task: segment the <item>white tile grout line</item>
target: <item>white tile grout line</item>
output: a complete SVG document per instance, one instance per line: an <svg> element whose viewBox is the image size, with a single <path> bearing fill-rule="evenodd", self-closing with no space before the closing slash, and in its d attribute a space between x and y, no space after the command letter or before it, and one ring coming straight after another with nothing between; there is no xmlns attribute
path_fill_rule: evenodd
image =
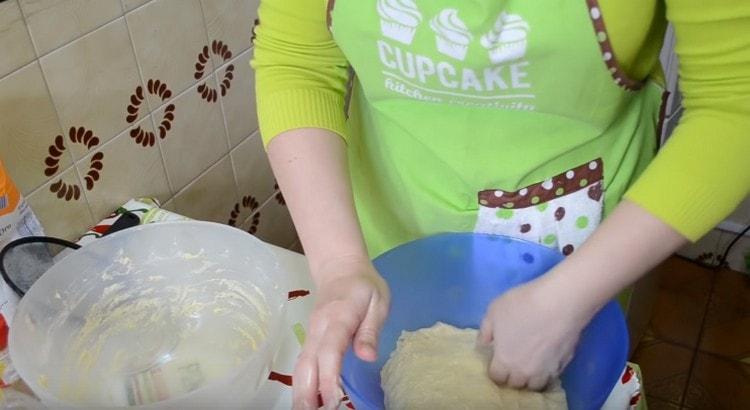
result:
<svg viewBox="0 0 750 410"><path fill-rule="evenodd" d="M138 10L147 6L155 0L149 0L148 2L130 11L95 28L88 32L83 34L60 46L55 49L40 56L38 54L22 9L22 16L27 33L32 41L32 45L36 56L33 60L26 63L0 77L0 82L37 62L41 64L39 60L83 38L94 34L101 29L121 18L125 19L125 23L128 27L128 32L135 57L140 72L142 71L138 56L135 52L135 45L132 39L132 34L127 21L127 16ZM211 59L211 64L212 70L207 73L204 77L191 83L187 88L191 88L203 80L207 78L209 74L214 74L223 69L228 65L235 62L240 58L236 58L217 67ZM170 103L170 100L163 103L149 112L153 112ZM241 50L237 54L238 56L253 48L253 45ZM144 81L144 77L141 72L141 80ZM206 45L210 46L210 42ZM179 93L184 93L184 90Z"/></svg>
<svg viewBox="0 0 750 410"><path fill-rule="evenodd" d="M29 28L28 20L26 16L26 13L21 5L20 0L15 0L18 8L21 14L22 19L30 40L32 44L32 49L33 47L35 57L35 61L40 58L38 48L35 41L30 29ZM7 75L9 75L16 71L14 71ZM6 77L2 77L1 80Z"/></svg>
<svg viewBox="0 0 750 410"><path fill-rule="evenodd" d="M259 134L259 130L255 130L249 135L245 137L233 148L232 145L224 103L225 96L220 96L220 100L225 128L230 157L236 189L240 199L243 197L240 187L236 166L233 153L238 149L240 145L247 142L247 140ZM245 50L237 55L234 59L227 62L223 65L218 67L214 73L215 76L222 69L230 64L232 64L243 56L247 50Z"/></svg>
<svg viewBox="0 0 750 410"><path fill-rule="evenodd" d="M0 81L36 63L41 71L45 87L52 103L60 130L65 134L65 130L62 124L57 106L51 96L50 89L40 59L81 39L94 34L108 25L122 18L126 26L131 47L139 74L141 86L145 87L144 78L140 61L136 52L131 30L127 19L128 15L150 4L151 0L129 11L125 11L125 7L121 0L120 3L123 13L119 16L104 23L99 26L40 56L30 31L23 9L19 6L25 27L34 47L37 58L0 78ZM158 140L160 155L167 179L171 195L170 199L175 197L228 155L231 162L237 195L241 197L234 164L230 153L238 147L232 147L222 98L220 104L225 134L225 141L227 145L227 153L214 163L210 165L207 169L180 190L176 191L166 166L166 160L160 140ZM236 64L245 53L253 48L252 46L238 52L237 57L218 67L211 61L213 70L208 73L201 79L195 81L184 90L155 108L151 109L150 102L146 102L149 109L147 116L150 120L153 128L157 129L152 115L192 90L203 80L210 81L212 76L216 82L216 73L230 64ZM28 196L37 192L55 177L75 168L78 183L82 184L81 176L77 166L85 160L91 153L87 153L77 160L75 158L70 150L66 150L71 160L71 165L56 174L28 192ZM129 127L119 131L108 141L97 148L98 151L115 140L119 136L128 131ZM208 32L202 2L199 1L207 40L208 42ZM87 196L82 188L89 213L93 216ZM243 141L258 133L257 129L247 137Z"/></svg>
<svg viewBox="0 0 750 410"><path fill-rule="evenodd" d="M140 85L145 91L146 83L145 78L143 73L142 66L137 53L135 44L133 40L132 32L126 14L125 19L125 23L129 39L136 63L139 75ZM157 147L170 193L170 199L174 197L175 193L174 185L167 169L167 162L164 154L164 150L162 145L161 138L157 138ZM145 101L149 110L147 116L150 120L154 133L157 129L152 115L155 110L151 110L151 103L149 98L145 98ZM146 6L149 2L148 2L135 9ZM122 4L125 9L124 2L123 4Z"/></svg>
<svg viewBox="0 0 750 410"><path fill-rule="evenodd" d="M231 162L231 157L229 153L223 155L216 161L212 163L204 170L199 173L196 177L191 179L190 182L173 195L173 197L164 202L166 202L177 197L193 186L196 182L216 167L217 167L219 163L228 158Z"/></svg>
<svg viewBox="0 0 750 410"><path fill-rule="evenodd" d="M229 130L225 107L224 106L224 97L220 95L221 93L217 91L219 95L218 101L220 105L221 114L222 116L222 120L224 125L227 148L230 152L232 149L232 145ZM216 73L213 74L216 80L218 86L218 77L216 77Z"/></svg>
<svg viewBox="0 0 750 410"><path fill-rule="evenodd" d="M231 149L229 153L230 164L232 169L232 176L234 183L235 189L241 201L244 196L240 189L237 174L235 161L234 157L235 149ZM241 144L238 144L238 148L239 146Z"/></svg>
<svg viewBox="0 0 750 410"><path fill-rule="evenodd" d="M245 219L241 224L238 224L238 228L244 225L253 217L257 214L267 206L273 201L275 200L275 196L281 191L279 190L275 190L263 203L259 205L257 209L254 211L247 217Z"/></svg>
<svg viewBox="0 0 750 410"><path fill-rule="evenodd" d="M231 153L233 148L225 109L224 100L225 96L219 95L219 101L221 109L223 124L224 122L225 134L228 148ZM210 59L212 64L214 76L218 87L219 81L218 72L239 59L239 57L247 50L244 50L238 53L236 58L217 66L214 61L214 55L212 54ZM211 45L211 40L209 32L209 26L205 11L203 0L198 0L201 12L205 33L206 43L209 48ZM239 195L239 186L237 183L238 191ZM234 172L234 165L233 170Z"/></svg>
<svg viewBox="0 0 750 410"><path fill-rule="evenodd" d="M107 141L98 146L94 149L89 151L79 159L74 161L72 165L60 171L56 176L61 175L71 169L83 164L96 152L102 151L104 149L108 146L113 144L122 137L124 138L129 131L126 130L119 133ZM41 186L35 188L28 193L28 195L34 194L38 192L48 183L56 177L54 176L45 181ZM132 125L139 125L143 123L148 119L143 118ZM82 190L85 191L85 189L82 185ZM78 182L82 183L83 179Z"/></svg>
<svg viewBox="0 0 750 410"><path fill-rule="evenodd" d="M93 213L80 172L77 166L77 162L73 154L71 149L65 149L67 154L72 164L67 168L59 170L56 174L48 178L37 187L29 191L29 196L44 189L46 185L58 177L62 180L62 176L73 168L77 182L81 190L85 207L92 221L94 220ZM44 84L49 100L52 105L60 132L65 140L66 130L63 126L57 105L52 97L50 88L39 58L25 66L25 67L36 63ZM18 2L24 24L31 38L31 35L25 13ZM32 43L38 56L37 48L32 37ZM50 136L50 138L55 138L55 136Z"/></svg>
<svg viewBox="0 0 750 410"><path fill-rule="evenodd" d="M116 140L124 133L128 132L129 127L125 127L123 130L119 130L108 141L92 150L88 151L77 160L70 149L65 149L71 160L71 166L64 169L54 176L47 179L38 187L29 192L29 195L38 192L49 182L73 168L75 172L87 209L93 221L95 221L94 213L89 200L82 175L78 166L85 162L92 152L100 151L105 147ZM40 59L36 59L48 94L52 103L60 130L63 136L66 140L67 130L63 125L57 104L51 95L51 91L42 65ZM100 30L122 18L127 27L127 22L123 15L106 23L84 35L60 47L62 48L74 42L94 34ZM131 42L131 48L140 76L140 69L134 49L132 49L132 39ZM128 36L130 36L130 32L128 27Z"/></svg>
<svg viewBox="0 0 750 410"><path fill-rule="evenodd" d="M53 53L80 39L89 35L122 17L126 14L122 2L119 2L121 11L117 16L102 23L86 32L74 37L68 41L52 49L41 55L40 54L37 46L28 24L28 20L26 16L26 13L18 1L18 4L28 33L33 45L38 60Z"/></svg>
<svg viewBox="0 0 750 410"><path fill-rule="evenodd" d="M226 111L224 106L223 97L219 92L218 99L219 105L225 132L225 140L227 148L227 152L231 154L232 147L228 124L226 117ZM206 43L207 47L211 48L211 41L209 33L208 23L203 3L201 0L196 0L198 2L201 13ZM213 70L212 73L216 82L216 86L218 87L218 76L216 75L218 68L214 62L214 58L213 54L210 54L211 66ZM235 177L235 184L237 195L240 195L238 185ZM232 163L233 175L234 173L234 166Z"/></svg>
<svg viewBox="0 0 750 410"><path fill-rule="evenodd" d="M138 6L130 10L126 10L125 3L124 5L124 0L121 0L123 8L124 14L126 15L134 12L140 9L145 7L150 3L154 0L147 0L145 3Z"/></svg>
<svg viewBox="0 0 750 410"><path fill-rule="evenodd" d="M237 168L234 157L235 152L239 150L240 146L248 142L251 138L255 137L259 137L259 131L255 130L254 132L247 136L243 138L241 142L237 144L237 146L231 149L229 153L232 167L233 176L236 188L240 199L244 196L240 188L238 176Z"/></svg>
<svg viewBox="0 0 750 410"><path fill-rule="evenodd" d="M205 37L206 41L206 44L210 49L211 45L211 39L209 33L208 22L202 0L194 0L198 1L203 23ZM216 65L214 61L214 55L210 53L210 57L209 59L215 72L216 70Z"/></svg>
<svg viewBox="0 0 750 410"><path fill-rule="evenodd" d="M196 177L191 179L187 185L179 190L175 191L172 185L171 179L166 168L166 159L161 148L161 139L156 139L160 146L160 154L170 188L171 196L168 200L173 198L182 192L196 180L201 177L218 163L226 157L230 156L232 150L229 150L225 153L216 161L212 163ZM160 106L154 112L157 111L181 97L194 90L197 84L194 85L183 91L175 97ZM128 132L128 128L126 128L108 141L96 148L97 152ZM131 127L142 123L148 120L154 125L153 112L147 114L147 118L142 118L139 122L130 125ZM77 160L73 160L72 168L83 162L93 151L87 153ZM70 166L60 171L57 175L61 174L70 169ZM30 194L37 191L40 187L37 187L28 193ZM43 187L51 178L41 184ZM212 72L207 78L208 80L213 74Z"/></svg>

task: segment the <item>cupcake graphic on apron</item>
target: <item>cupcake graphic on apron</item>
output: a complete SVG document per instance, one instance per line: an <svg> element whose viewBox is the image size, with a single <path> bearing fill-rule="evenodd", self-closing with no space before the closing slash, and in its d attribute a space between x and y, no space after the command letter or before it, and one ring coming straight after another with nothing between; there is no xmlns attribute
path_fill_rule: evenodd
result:
<svg viewBox="0 0 750 410"><path fill-rule="evenodd" d="M410 45L413 41L417 27L422 20L422 16L413 0L378 0L377 9L380 16L381 28L382 34L386 37L406 45Z"/></svg>
<svg viewBox="0 0 750 410"><path fill-rule="evenodd" d="M472 39L472 35L465 23L458 17L458 10L454 9L445 9L430 21L430 26L436 35L437 48L439 52L449 57L462 61L466 58L467 50Z"/></svg>
<svg viewBox="0 0 750 410"><path fill-rule="evenodd" d="M480 42L483 47L488 50L490 61L494 64L498 64L519 59L523 57L526 53L527 45L527 34L529 30L529 25L518 15L502 12L498 17L492 30L481 37Z"/></svg>

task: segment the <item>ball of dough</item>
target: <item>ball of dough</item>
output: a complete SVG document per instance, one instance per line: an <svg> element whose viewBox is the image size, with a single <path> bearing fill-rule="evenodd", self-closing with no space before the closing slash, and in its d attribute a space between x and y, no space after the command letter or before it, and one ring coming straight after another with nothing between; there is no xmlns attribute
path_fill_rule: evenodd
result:
<svg viewBox="0 0 750 410"><path fill-rule="evenodd" d="M461 329L439 322L433 326L412 332L403 332L399 338L396 349L381 371L381 381L385 396L385 409L567 409L565 392L556 380L546 392L532 392L497 386L488 376L487 371L490 357L476 349L477 329Z"/></svg>

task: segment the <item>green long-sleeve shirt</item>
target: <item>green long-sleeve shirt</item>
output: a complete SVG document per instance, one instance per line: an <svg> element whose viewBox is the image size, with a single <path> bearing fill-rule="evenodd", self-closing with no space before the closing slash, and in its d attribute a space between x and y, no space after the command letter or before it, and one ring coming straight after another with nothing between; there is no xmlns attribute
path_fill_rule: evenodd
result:
<svg viewBox="0 0 750 410"><path fill-rule="evenodd" d="M638 0L634 1L600 0L600 6L615 54L621 66L632 79L661 78L658 57L667 20L673 24L677 37L676 51L680 59L680 84L685 112L673 135L651 164L625 195L692 240L698 239L732 211L750 190L750 3L746 0L717 0L709 3L696 0ZM261 133L266 143L283 131L305 127L317 127L330 130L346 138L348 133L343 108L347 77L347 59L332 38L327 25L327 0L262 0L259 13L261 23L256 29L254 62Z"/></svg>

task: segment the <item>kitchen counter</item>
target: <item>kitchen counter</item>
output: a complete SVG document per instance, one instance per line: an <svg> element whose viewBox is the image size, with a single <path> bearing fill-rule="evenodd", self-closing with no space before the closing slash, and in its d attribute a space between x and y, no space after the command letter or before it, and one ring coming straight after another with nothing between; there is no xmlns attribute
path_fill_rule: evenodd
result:
<svg viewBox="0 0 750 410"><path fill-rule="evenodd" d="M275 278L288 298L282 345L267 380L262 386L255 399L254 407L265 409L290 409L292 405L292 376L295 364L305 338L309 315L314 305L314 286L310 277L307 262L303 255L269 244L265 244L277 257L284 277ZM621 383L617 384L604 408L612 409L635 408L638 402L637 398L640 384L637 367L628 366L624 371ZM142 223L149 223L172 220L183 220L188 219L159 209L157 205L152 201L142 199L129 201L123 208L138 214ZM78 244L84 245L99 238L120 216L114 215L99 224L82 237ZM22 381L8 388L18 392L27 394L31 393ZM354 409L353 405L346 398L340 407Z"/></svg>

